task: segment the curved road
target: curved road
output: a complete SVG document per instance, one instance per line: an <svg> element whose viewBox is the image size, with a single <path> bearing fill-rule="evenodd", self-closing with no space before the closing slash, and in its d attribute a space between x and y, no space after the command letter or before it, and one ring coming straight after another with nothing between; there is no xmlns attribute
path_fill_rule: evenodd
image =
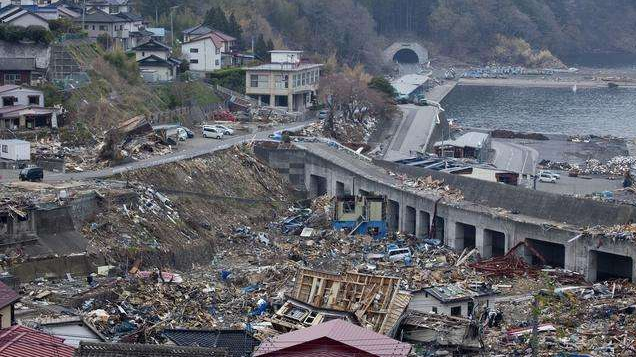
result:
<svg viewBox="0 0 636 357"><path fill-rule="evenodd" d="M45 172L44 181L48 182L74 180L101 178L107 177L128 171L157 166L173 162L190 159L212 153L216 151L223 150L235 145L254 140L260 140L267 139L269 135L277 131L284 130L299 130L314 121L305 121L276 126L271 129L250 134L235 136L220 140L216 139L195 138L187 140L177 151L163 156L156 156L126 164L100 170L68 173L53 173ZM3 182L15 181L15 178L6 177L1 180Z"/></svg>

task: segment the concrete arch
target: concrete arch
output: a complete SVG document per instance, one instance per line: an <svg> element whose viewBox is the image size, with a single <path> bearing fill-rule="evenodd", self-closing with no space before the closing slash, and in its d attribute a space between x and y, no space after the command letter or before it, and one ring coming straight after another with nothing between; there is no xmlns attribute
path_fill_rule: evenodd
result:
<svg viewBox="0 0 636 357"><path fill-rule="evenodd" d="M383 51L384 59L387 62L393 62L394 57L399 51L404 50L411 50L417 55L418 59L418 63L423 64L427 63L429 59L428 50L418 43L414 42L395 42Z"/></svg>

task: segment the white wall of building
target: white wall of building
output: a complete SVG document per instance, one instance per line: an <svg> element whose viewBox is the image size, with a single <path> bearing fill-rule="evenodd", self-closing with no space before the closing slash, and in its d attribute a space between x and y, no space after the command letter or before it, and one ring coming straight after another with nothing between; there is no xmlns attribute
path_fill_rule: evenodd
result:
<svg viewBox="0 0 636 357"><path fill-rule="evenodd" d="M221 68L221 50L216 48L212 40L207 38L196 41L182 44L182 53L189 63L189 67L191 71L204 72L211 72Z"/></svg>
<svg viewBox="0 0 636 357"><path fill-rule="evenodd" d="M271 63L299 63L300 61L301 52L297 51L270 51L271 59Z"/></svg>
<svg viewBox="0 0 636 357"><path fill-rule="evenodd" d="M149 82L158 81L171 81L174 79L172 75L171 69L167 67L149 67L141 66L140 69L142 76L144 80Z"/></svg>
<svg viewBox="0 0 636 357"><path fill-rule="evenodd" d="M444 304L430 295L426 296L424 292L414 294L407 309L416 311L429 313L434 312L434 308L437 310L436 313L451 316L451 309L454 307L461 307L461 317L467 317L469 313L468 308L468 301L449 303ZM475 305L481 304L490 308L494 308L495 304L494 296L489 298L485 297L477 298L475 300Z"/></svg>
<svg viewBox="0 0 636 357"><path fill-rule="evenodd" d="M28 141L18 140L0 140L0 158L15 161L30 160L30 144Z"/></svg>
<svg viewBox="0 0 636 357"><path fill-rule="evenodd" d="M12 105L26 105L24 106L33 105L43 107L44 105L44 97L42 92L40 91L24 88L17 88L17 89L0 93L0 108L4 107L4 102L3 98L8 97L13 97L17 98L17 102ZM29 104L29 97L36 96L38 97L38 105L33 104Z"/></svg>
<svg viewBox="0 0 636 357"><path fill-rule="evenodd" d="M138 61L147 57L154 55L165 60L167 60L168 56L168 52L166 51L139 51L135 51L136 56L136 60Z"/></svg>

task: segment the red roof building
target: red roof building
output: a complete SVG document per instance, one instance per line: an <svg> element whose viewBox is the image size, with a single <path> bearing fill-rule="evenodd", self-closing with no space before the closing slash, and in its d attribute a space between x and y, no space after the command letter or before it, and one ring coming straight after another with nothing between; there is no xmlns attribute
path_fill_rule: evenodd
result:
<svg viewBox="0 0 636 357"><path fill-rule="evenodd" d="M340 319L336 319L310 327L294 331L274 337L262 343L255 352L253 356L284 356L289 357L300 356L351 357L349 356L364 357L378 356L383 357L390 357L407 356L412 348L410 344L398 341L383 335Z"/></svg>
<svg viewBox="0 0 636 357"><path fill-rule="evenodd" d="M0 356L5 357L73 357L75 348L64 344L64 339L47 334L24 326L14 325L12 327L0 330Z"/></svg>

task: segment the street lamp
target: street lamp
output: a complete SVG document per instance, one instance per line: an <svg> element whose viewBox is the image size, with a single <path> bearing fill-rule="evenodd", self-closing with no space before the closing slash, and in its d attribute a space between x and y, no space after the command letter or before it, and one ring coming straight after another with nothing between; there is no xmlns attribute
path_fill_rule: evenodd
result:
<svg viewBox="0 0 636 357"><path fill-rule="evenodd" d="M170 7L170 13L171 31L171 35L172 47L174 47L174 31L173 20L173 16L174 10L180 7L182 5L178 5Z"/></svg>

